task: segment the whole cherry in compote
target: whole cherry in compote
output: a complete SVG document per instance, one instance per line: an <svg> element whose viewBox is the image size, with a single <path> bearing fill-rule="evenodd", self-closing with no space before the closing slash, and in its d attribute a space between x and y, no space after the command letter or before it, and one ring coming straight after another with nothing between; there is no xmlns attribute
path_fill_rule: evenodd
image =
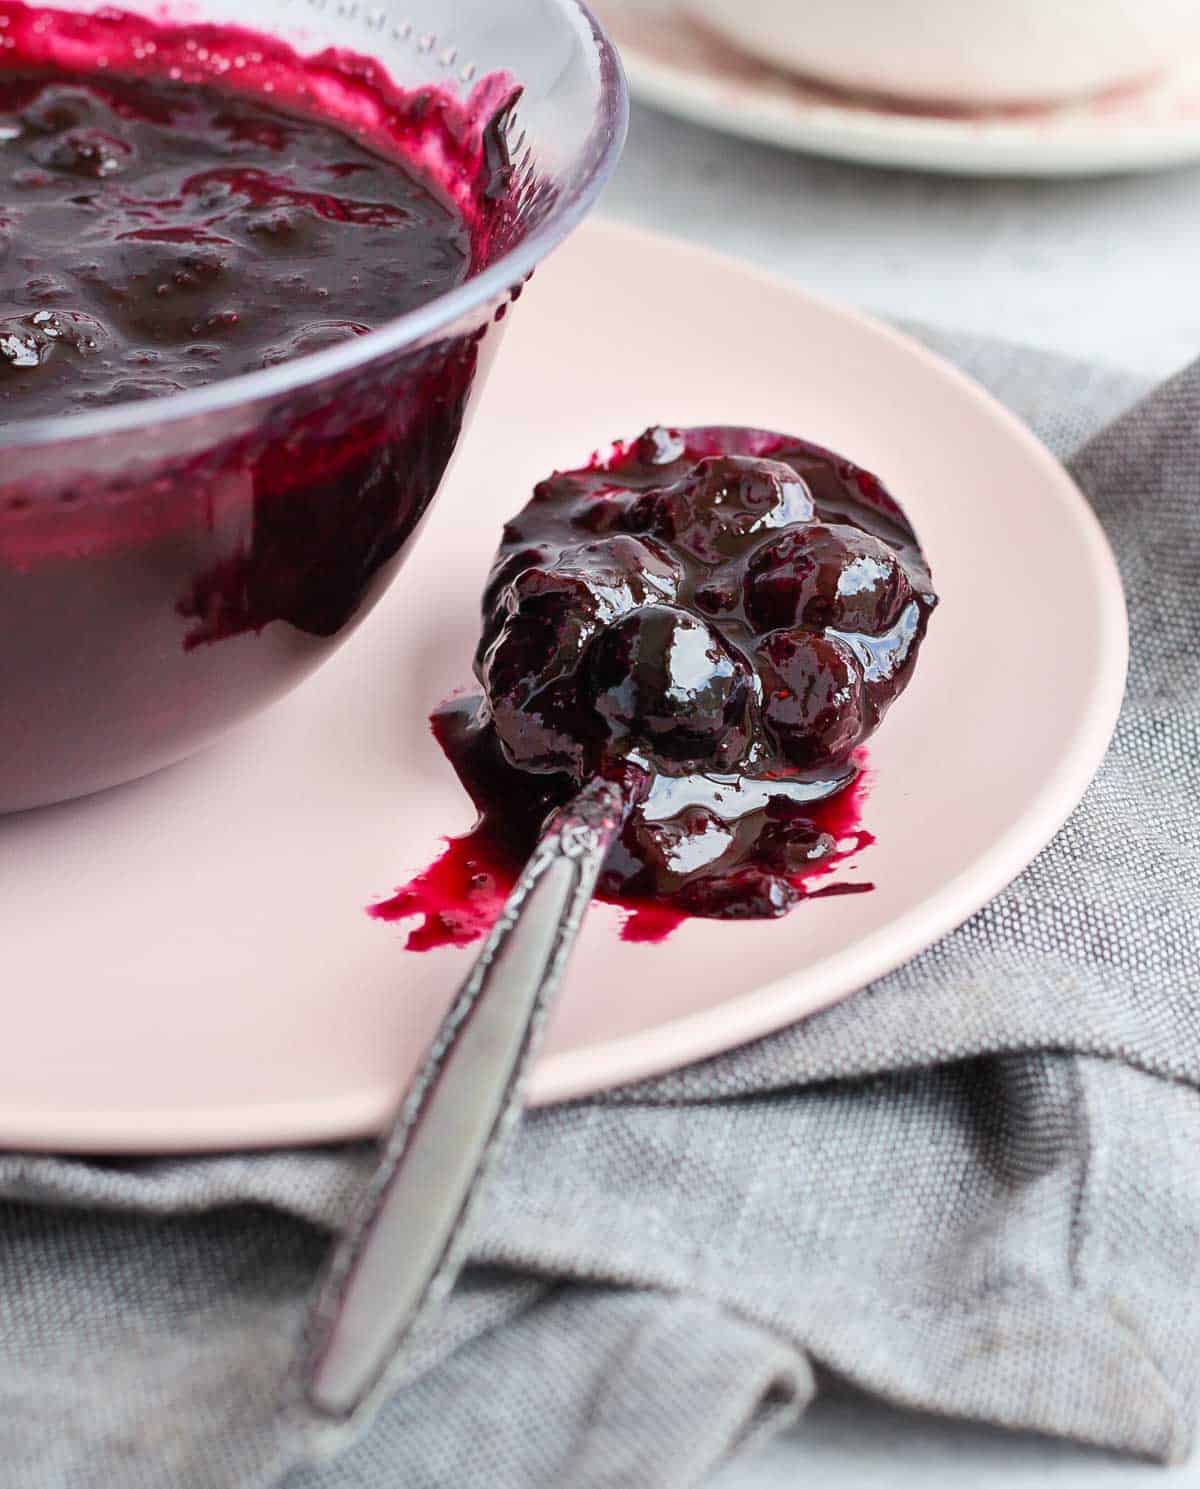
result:
<svg viewBox="0 0 1200 1489"><path fill-rule="evenodd" d="M485 591L482 636L474 665L483 696L447 705L434 720L438 735L493 832L520 853L530 848L546 815L596 774L643 773L651 784L632 812L601 878L602 894L725 918L784 914L801 895L804 877L838 853L826 804L856 779L858 752L908 683L936 599L927 563L905 514L877 478L827 448L753 428L678 429L654 428L582 468L555 474L538 486L529 504L508 524Z"/></svg>

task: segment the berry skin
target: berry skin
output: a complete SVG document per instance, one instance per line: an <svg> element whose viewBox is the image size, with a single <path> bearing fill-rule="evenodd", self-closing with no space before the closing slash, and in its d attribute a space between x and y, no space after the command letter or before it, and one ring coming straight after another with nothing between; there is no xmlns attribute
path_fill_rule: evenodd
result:
<svg viewBox="0 0 1200 1489"><path fill-rule="evenodd" d="M117 175L126 170L135 158L131 145L99 129L79 127L37 141L31 152L38 163L48 168L84 178L98 180Z"/></svg>
<svg viewBox="0 0 1200 1489"><path fill-rule="evenodd" d="M583 656L597 634L648 600L670 599L678 585L678 566L656 545L625 537L568 548L553 562L518 569L503 577L477 658L476 670L489 699L500 739L510 759L530 769L584 772L598 724L581 696L575 680Z"/></svg>
<svg viewBox="0 0 1200 1489"><path fill-rule="evenodd" d="M577 632L580 652L595 630L642 604L674 599L680 580L680 567L658 542L617 535L606 540L581 543L557 552L549 544L531 545L503 557L494 566L485 590L483 651L505 619L518 613L535 616L551 625L585 623Z"/></svg>
<svg viewBox="0 0 1200 1489"><path fill-rule="evenodd" d="M357 322L343 321L318 322L302 327L280 345L268 349L262 354L261 365L265 367L277 365L298 356L311 354L369 333L370 327Z"/></svg>
<svg viewBox="0 0 1200 1489"><path fill-rule="evenodd" d="M611 620L642 604L675 600L682 576L681 564L654 538L637 538L622 534L614 534L603 540L586 542L565 550L558 562L559 568L584 578L592 591L598 612Z"/></svg>
<svg viewBox="0 0 1200 1489"><path fill-rule="evenodd" d="M106 328L93 317L77 312L42 309L25 315L0 319L0 374L29 372L46 365L51 359L61 355L88 356L104 348L110 339Z"/></svg>
<svg viewBox="0 0 1200 1489"><path fill-rule="evenodd" d="M508 609L502 602L505 590L520 573L529 568L552 566L557 551L550 543L532 543L513 549L502 548L492 566L483 592L481 608L484 625L484 639L495 632L497 615L502 620Z"/></svg>
<svg viewBox="0 0 1200 1489"><path fill-rule="evenodd" d="M691 876L718 863L736 843L736 826L725 822L706 806L690 804L669 820L655 822L641 821L635 825L637 854L657 883L685 882Z"/></svg>
<svg viewBox="0 0 1200 1489"><path fill-rule="evenodd" d="M613 735L645 746L653 754L673 761L712 765L721 761L725 744L744 717L750 689L747 667L700 617L663 604L639 608L603 632L588 657L588 671L594 707Z"/></svg>
<svg viewBox="0 0 1200 1489"><path fill-rule="evenodd" d="M580 470L554 474L539 484L529 505L510 522L485 594L484 626L477 664L510 756L527 755L530 741L515 738L522 710L537 712L535 732L582 730L578 750L554 749L572 776L633 753L661 774L740 770L757 777L844 764L906 681L932 600L926 578L918 595L912 576L925 568L911 543L900 557L871 524L903 534L903 515L888 497L880 514L861 500L854 469L819 447L765 437L766 448L787 451L787 459L747 453L757 443L742 431L691 431L654 428ZM551 768L542 737L535 748L536 768ZM808 856L797 839L785 857ZM569 679L578 683L579 696L568 703Z"/></svg>
<svg viewBox="0 0 1200 1489"><path fill-rule="evenodd" d="M887 630L911 598L912 590L895 553L876 537L850 526L815 523L789 530L759 547L747 570L744 593L747 615L763 631L799 626L815 630L827 628L878 635Z"/></svg>
<svg viewBox="0 0 1200 1489"><path fill-rule="evenodd" d="M759 671L763 687L762 719L790 763L801 768L838 764L847 759L864 735L865 717L862 676L856 659L843 642L803 630L773 631L758 647Z"/></svg>
<svg viewBox="0 0 1200 1489"><path fill-rule="evenodd" d="M70 130L94 118L98 110L99 100L86 89L66 84L50 83L40 90L36 98L21 111L21 119L28 129L40 133L58 133Z"/></svg>
<svg viewBox="0 0 1200 1489"><path fill-rule="evenodd" d="M800 873L830 856L837 849L834 839L816 826L809 815L807 806L777 798L768 805L758 841L758 856L770 867L786 874Z"/></svg>
<svg viewBox="0 0 1200 1489"><path fill-rule="evenodd" d="M736 455L704 457L673 485L649 492L632 506L629 520L636 530L652 531L703 563L715 563L742 550L747 540L774 529L810 520L815 509L806 484L790 467L779 462Z"/></svg>
<svg viewBox="0 0 1200 1489"><path fill-rule="evenodd" d="M498 622L478 654L475 669L487 696L498 736L508 758L516 765L534 771L566 770L579 775L585 768L586 731L579 717L573 679L580 655L598 631L601 620L595 594L584 578L550 568L527 569L508 586Z"/></svg>
<svg viewBox="0 0 1200 1489"><path fill-rule="evenodd" d="M793 908L801 893L785 879L767 869L751 864L727 874L699 877L684 885L676 897L679 907L688 913L709 918L730 920L779 918Z"/></svg>

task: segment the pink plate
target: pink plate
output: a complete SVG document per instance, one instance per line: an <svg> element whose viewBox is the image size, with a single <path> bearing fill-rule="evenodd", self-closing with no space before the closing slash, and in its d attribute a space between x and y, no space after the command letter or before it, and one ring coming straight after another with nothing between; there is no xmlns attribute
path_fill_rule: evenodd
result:
<svg viewBox="0 0 1200 1489"><path fill-rule="evenodd" d="M540 474L649 423L748 423L794 431L845 451L882 475L908 508L929 552L942 598L914 682L871 748L875 777L864 820L878 840L839 874L876 883L875 893L814 900L778 923L688 922L660 946L620 941L620 911L597 905L590 916L533 1087L537 1102L581 1095L727 1049L830 1004L924 948L989 899L1033 857L1077 802L1101 758L1117 716L1126 665L1125 615L1117 571L1096 521L1067 475L1025 429L969 381L908 340L874 323L708 254L608 226L589 226L540 271L520 307L473 429L413 562L355 639L297 693L199 758L147 780L85 801L0 820L4 884L0 920L7 1005L0 1054L0 1146L131 1152L314 1142L371 1133L382 1125L472 951L406 952L404 928L370 920L364 908L428 863L473 814L426 727L429 708L469 678L480 585L501 524ZM1057 644L1064 614L1072 618L1070 647Z"/></svg>

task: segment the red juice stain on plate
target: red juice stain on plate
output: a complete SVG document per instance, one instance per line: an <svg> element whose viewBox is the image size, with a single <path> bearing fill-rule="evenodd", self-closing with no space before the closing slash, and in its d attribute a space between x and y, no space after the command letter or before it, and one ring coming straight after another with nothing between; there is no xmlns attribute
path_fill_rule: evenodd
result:
<svg viewBox="0 0 1200 1489"><path fill-rule="evenodd" d="M621 927L620 938L624 941L637 944L656 944L666 940L677 927L689 918L685 912L652 903L627 905L628 912Z"/></svg>
<svg viewBox="0 0 1200 1489"><path fill-rule="evenodd" d="M425 951L444 946L465 946L483 937L495 922L514 883L517 867L505 860L487 829L477 825L469 834L447 838L444 852L388 898L367 907L370 917L390 923L419 917L420 923L410 931L406 943L407 950Z"/></svg>

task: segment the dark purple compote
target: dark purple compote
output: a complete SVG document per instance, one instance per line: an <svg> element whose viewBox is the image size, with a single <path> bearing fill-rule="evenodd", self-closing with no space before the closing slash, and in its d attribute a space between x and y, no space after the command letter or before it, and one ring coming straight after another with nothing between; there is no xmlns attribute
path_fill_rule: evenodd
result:
<svg viewBox="0 0 1200 1489"><path fill-rule="evenodd" d="M443 87L399 88L375 60L344 50L301 56L277 39L226 26L172 26L113 10L70 12L0 0L0 443L9 444L0 473L0 811L61 799L141 774L186 753L295 684L378 596L419 527L457 442L490 329L514 284L433 334L319 377L286 378L293 360L358 338L451 291L518 241L538 203L537 182L512 170L506 148L508 122L518 89L501 74L481 79L466 97ZM170 396L241 374L265 371L279 380L185 417ZM95 425L117 405L133 405L138 415L110 433Z"/></svg>
<svg viewBox="0 0 1200 1489"><path fill-rule="evenodd" d="M532 501L507 526L483 599L483 631L474 666L483 695L453 701L435 714L434 730L482 815L471 848L493 880L501 844L516 864L529 852L547 815L595 775L650 777L601 876L601 896L667 916L778 917L811 892L809 882L866 839L855 831L862 746L907 684L936 599L924 555L902 510L875 477L826 449L782 435L732 428L654 429L582 469L556 474L537 486Z"/></svg>
<svg viewBox="0 0 1200 1489"><path fill-rule="evenodd" d="M383 157L323 120L292 117L263 102L204 86L167 81L0 72L0 195L3 201L3 313L0 317L0 419L64 413L192 388L220 377L256 370L367 332L461 283L471 263L467 224L440 190L397 160Z"/></svg>

